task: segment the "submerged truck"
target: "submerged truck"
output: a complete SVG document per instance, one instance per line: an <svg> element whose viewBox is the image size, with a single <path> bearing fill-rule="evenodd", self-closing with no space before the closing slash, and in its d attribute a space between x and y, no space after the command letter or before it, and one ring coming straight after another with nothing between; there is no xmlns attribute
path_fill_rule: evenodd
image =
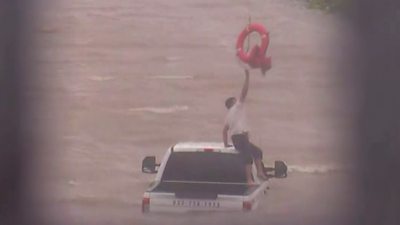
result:
<svg viewBox="0 0 400 225"><path fill-rule="evenodd" d="M266 191L268 182L254 177L255 183L251 185L246 184L246 180L244 164L237 150L232 147L225 148L222 143L187 142L176 144L168 149L161 163L156 163L156 156L148 156L143 159L142 166L142 172L147 173L156 173L155 179L144 193L142 201L142 212L175 212L198 211L247 211L255 209L258 205L260 197ZM265 168L264 171L269 178L283 178L287 176L287 167L283 161L275 161L275 168Z"/></svg>

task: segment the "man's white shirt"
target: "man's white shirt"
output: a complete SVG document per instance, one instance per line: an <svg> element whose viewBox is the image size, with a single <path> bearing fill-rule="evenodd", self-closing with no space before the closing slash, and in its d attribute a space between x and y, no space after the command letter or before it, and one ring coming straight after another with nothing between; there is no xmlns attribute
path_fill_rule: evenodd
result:
<svg viewBox="0 0 400 225"><path fill-rule="evenodd" d="M243 133L244 132L248 132L248 126L245 108L243 102L237 101L229 110L225 120L225 125L229 125L229 135L231 136L237 134Z"/></svg>

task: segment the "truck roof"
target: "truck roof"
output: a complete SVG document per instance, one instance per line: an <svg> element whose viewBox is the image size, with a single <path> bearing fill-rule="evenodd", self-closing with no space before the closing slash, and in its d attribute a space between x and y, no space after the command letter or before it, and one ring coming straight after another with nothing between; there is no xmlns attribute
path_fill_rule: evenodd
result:
<svg viewBox="0 0 400 225"><path fill-rule="evenodd" d="M238 152L234 147L230 147L226 148L222 142L180 142L173 146L172 149L175 152L216 152L227 153L238 154Z"/></svg>

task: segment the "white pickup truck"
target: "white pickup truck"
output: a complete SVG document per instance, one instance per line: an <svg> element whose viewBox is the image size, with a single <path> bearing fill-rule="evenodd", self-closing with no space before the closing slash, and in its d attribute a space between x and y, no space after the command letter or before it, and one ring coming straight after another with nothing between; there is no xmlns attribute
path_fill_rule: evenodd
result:
<svg viewBox="0 0 400 225"><path fill-rule="evenodd" d="M207 143L189 142L187 143L179 143L169 148L160 164L156 163L155 156L148 156L143 160L142 167L142 172L147 173L157 173L155 179L144 194L142 201L142 211L145 212L165 211L169 212L202 211L228 211L233 210L248 211L256 208L260 197L267 189L267 181L262 181L255 178L255 185L246 185L244 164L237 150L232 147L226 149L222 143ZM275 161L275 168L265 168L265 172L268 177L274 177L281 178L287 176L287 167L283 161Z"/></svg>

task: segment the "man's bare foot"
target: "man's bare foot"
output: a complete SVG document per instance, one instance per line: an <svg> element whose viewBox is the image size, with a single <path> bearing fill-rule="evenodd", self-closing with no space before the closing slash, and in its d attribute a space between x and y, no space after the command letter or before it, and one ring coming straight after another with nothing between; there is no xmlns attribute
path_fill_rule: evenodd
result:
<svg viewBox="0 0 400 225"><path fill-rule="evenodd" d="M261 173L258 173L257 176L259 178L262 180L268 180L268 178L265 174Z"/></svg>

